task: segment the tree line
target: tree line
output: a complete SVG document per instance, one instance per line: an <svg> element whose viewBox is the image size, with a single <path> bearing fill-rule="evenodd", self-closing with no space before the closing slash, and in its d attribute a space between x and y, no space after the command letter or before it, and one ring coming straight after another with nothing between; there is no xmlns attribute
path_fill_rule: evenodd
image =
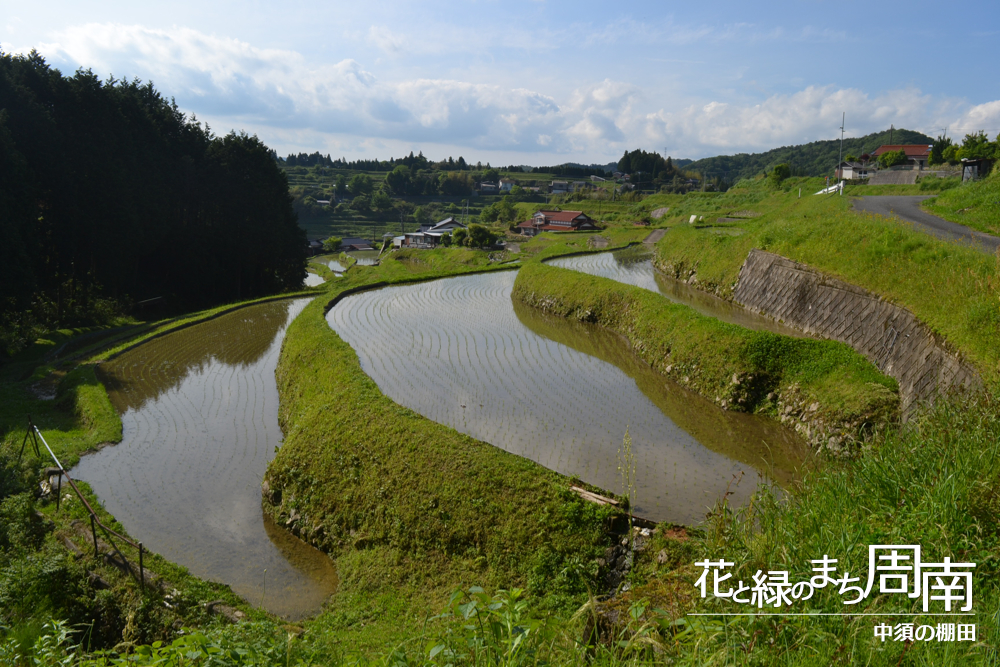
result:
<svg viewBox="0 0 1000 667"><path fill-rule="evenodd" d="M305 234L297 225L285 176L268 149L255 137L234 133L219 137L164 97L149 83L99 78L87 69L65 77L34 51L28 55L0 54L0 239L0 355L17 350L46 328L99 324L128 310L130 304L158 297L170 310L179 311L278 292L300 285L304 277Z"/></svg>
<svg viewBox="0 0 1000 667"><path fill-rule="evenodd" d="M344 158L332 159L329 154L323 155L317 151L311 154L302 153L289 155L281 161L275 153L274 157L288 167L321 167L338 170L382 172L390 172L400 165L414 170L429 169L440 171L466 171L490 169L489 162L485 166L480 162L473 164L468 162L461 156L456 160L452 157L436 162L431 161L420 152L416 155L411 151L408 156L386 160L364 159L349 161Z"/></svg>

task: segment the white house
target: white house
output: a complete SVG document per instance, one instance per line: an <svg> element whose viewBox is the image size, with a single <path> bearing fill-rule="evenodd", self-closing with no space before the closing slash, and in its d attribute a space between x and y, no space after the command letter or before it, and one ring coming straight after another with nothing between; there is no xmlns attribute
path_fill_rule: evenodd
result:
<svg viewBox="0 0 1000 667"><path fill-rule="evenodd" d="M442 236L449 235L458 229L467 229L466 225L460 222L453 217L449 217L437 223L422 225L418 231L404 234L402 244L403 246L419 248L433 248L439 244Z"/></svg>
<svg viewBox="0 0 1000 667"><path fill-rule="evenodd" d="M870 173L874 173L875 169L873 168L869 172L869 165L860 162L844 161L839 165L837 178L851 180L868 178Z"/></svg>

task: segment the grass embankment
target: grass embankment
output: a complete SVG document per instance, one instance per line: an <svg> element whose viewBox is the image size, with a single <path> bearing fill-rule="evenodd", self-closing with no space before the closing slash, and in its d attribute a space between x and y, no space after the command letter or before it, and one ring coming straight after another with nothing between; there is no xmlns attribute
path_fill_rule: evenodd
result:
<svg viewBox="0 0 1000 667"><path fill-rule="evenodd" d="M673 219L672 228L656 247L656 266L670 275L684 279L694 278L695 286L730 299L742 265L751 249L759 248L788 257L880 295L911 311L974 365L988 383L1000 381L1000 346L995 345L1000 332L1000 259L958 244L940 240L897 220L852 211L849 196L798 196L794 178L790 184L777 191L762 183L736 188L716 197L710 206L721 212L752 208L755 216L714 226L739 230L740 235L716 234L715 230ZM818 179L805 183L815 188Z"/></svg>
<svg viewBox="0 0 1000 667"><path fill-rule="evenodd" d="M847 181L844 190L844 196L875 196L928 195L937 194L957 187L962 184L959 176L951 176L943 179L937 176L925 176L920 178L917 183L904 185L890 184L879 185L861 184L853 184Z"/></svg>
<svg viewBox="0 0 1000 667"><path fill-rule="evenodd" d="M721 585L722 592L740 580L751 585L756 572L787 571L792 584L815 576L811 562L826 555L837 560L835 578L850 572L864 586L869 569L868 545L921 545L923 563L973 562L973 616L940 616L944 605L932 601L929 614L922 611L922 599L878 592L878 577L873 592L857 605L844 605L858 594L839 594L839 584L817 589L811 599L761 609L714 598L711 592L688 611L699 613L762 613L830 614L826 616L688 617L663 635L661 661L681 665L816 665L839 664L892 665L995 665L1000 644L1000 510L1000 405L988 394L960 404L943 401L904 430L885 433L864 456L848 463L830 462L804 479L798 491L785 501L762 491L754 501L739 510L720 508L709 518L704 536L695 537L696 561L724 559L735 564L732 578ZM639 565L641 581L617 603L621 607L663 596L679 577L692 586L704 569L690 564L664 569L647 553ZM875 624L939 625L949 623L976 624L976 641L882 641L874 637ZM879 613L891 616L860 616Z"/></svg>
<svg viewBox="0 0 1000 667"><path fill-rule="evenodd" d="M539 261L558 256L583 253L607 251L641 241L651 233L651 228L630 226L621 227L610 226L599 232L573 232L543 233L521 244L521 253L512 255L513 258ZM607 245L599 248L595 243L595 239L603 239Z"/></svg>
<svg viewBox="0 0 1000 667"><path fill-rule="evenodd" d="M553 314L599 324L626 337L637 354L658 371L730 409L776 413L785 405L819 403L818 409L807 411L807 419L819 432L808 435L815 444L825 444L833 434L855 437L873 426L884 426L897 416L899 400L895 381L883 375L871 364L845 344L809 339L796 339L768 332L753 331L698 314L690 307L674 303L650 291L602 278L532 262L520 270L511 295L515 300Z"/></svg>
<svg viewBox="0 0 1000 667"><path fill-rule="evenodd" d="M285 442L266 473L265 505L295 533L325 550L336 560L341 588L312 626L321 629L317 642L340 642L355 649L381 650L418 632L425 620L446 605L449 595L458 585L523 586L542 598L551 610L579 604L597 576L596 559L607 545L606 524L608 510L582 501L568 490L569 479L425 418L387 399L361 367L356 352L331 329L324 316L324 305L342 291L374 282L403 282L491 269L484 253L460 248L431 251L402 251L384 258L380 267L358 267L331 285L327 296L310 304L288 329L277 374Z"/></svg>
<svg viewBox="0 0 1000 667"><path fill-rule="evenodd" d="M926 201L923 205L928 211L946 219L989 234L1000 235L1000 167L996 167L990 176L981 180L968 182L937 197Z"/></svg>

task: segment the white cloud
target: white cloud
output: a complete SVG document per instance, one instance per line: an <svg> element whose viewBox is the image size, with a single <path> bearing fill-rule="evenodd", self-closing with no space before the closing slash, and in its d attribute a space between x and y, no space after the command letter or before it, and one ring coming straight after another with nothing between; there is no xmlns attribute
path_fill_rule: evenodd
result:
<svg viewBox="0 0 1000 667"><path fill-rule="evenodd" d="M886 129L890 124L929 133L936 127L940 127L963 106L960 101L935 98L913 88L891 91L873 97L857 89L837 89L831 86L810 86L791 95L774 95L755 105L737 105L718 101L696 106L692 105L675 112L661 111L648 114L638 124L643 124L643 134L655 143L682 147L680 153L711 154L764 149L838 137L842 114L846 112L846 136L858 136Z"/></svg>
<svg viewBox="0 0 1000 667"><path fill-rule="evenodd" d="M369 29L368 37L369 41L388 54L395 55L401 51L404 45L404 41L402 37L397 35L390 31L388 27L372 25Z"/></svg>
<svg viewBox="0 0 1000 667"><path fill-rule="evenodd" d="M212 119L217 130L252 128L267 142L272 138L297 146L306 140L319 142L312 148L342 154L385 146L454 146L473 159L494 154L537 156L537 161L551 163L566 160L602 161L634 147L666 148L675 156L695 157L750 150L759 150L837 136L842 112L847 111L847 130L853 137L894 125L931 132L931 128L965 125L1000 128L1000 100L971 107L961 101L930 96L913 87L872 95L858 89L811 85L795 93L768 96L755 103L737 103L726 97L696 101L681 98L676 91L647 89L611 79L580 85L559 98L539 90L442 78L422 78L400 81L382 80L351 58L334 63L312 63L295 51L259 48L242 41L185 28L158 29L106 23L77 26L55 34L55 40L38 49L57 64L90 67L100 74L152 80L163 94L176 97L181 108ZM408 52L407 37L377 26L370 26L367 39L389 54ZM601 39L619 40L631 25L626 21L610 26ZM707 32L672 32L674 40L708 38ZM726 29L750 40L754 26L736 25ZM840 38L818 32L814 38Z"/></svg>

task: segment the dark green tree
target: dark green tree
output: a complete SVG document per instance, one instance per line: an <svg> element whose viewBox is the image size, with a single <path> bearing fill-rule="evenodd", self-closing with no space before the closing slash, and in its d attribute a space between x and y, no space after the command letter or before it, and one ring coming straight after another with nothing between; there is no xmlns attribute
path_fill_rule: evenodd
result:
<svg viewBox="0 0 1000 667"><path fill-rule="evenodd" d="M774 165L768 178L771 184L776 186L780 184L791 175L791 171L790 166L786 163Z"/></svg>

